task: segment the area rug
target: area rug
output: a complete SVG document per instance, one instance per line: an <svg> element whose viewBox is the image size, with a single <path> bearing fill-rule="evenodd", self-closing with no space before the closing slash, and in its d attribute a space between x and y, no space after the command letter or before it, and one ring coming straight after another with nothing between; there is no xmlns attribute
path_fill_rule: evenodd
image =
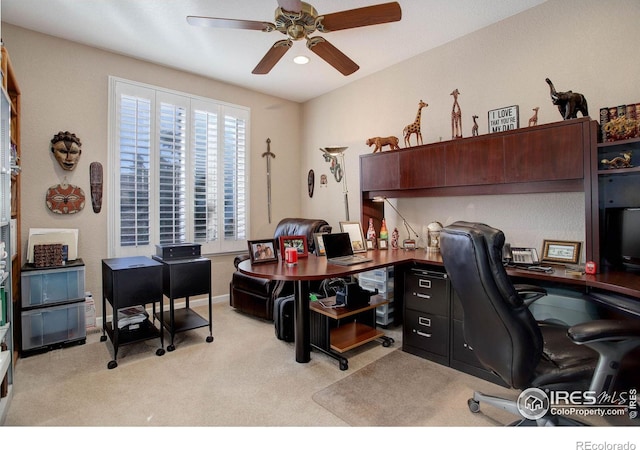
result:
<svg viewBox="0 0 640 450"><path fill-rule="evenodd" d="M498 426L510 423L514 418L503 411L494 410L475 414L470 412L467 406L467 399L472 396L474 389L483 391L490 394L514 396L513 392L489 382L410 354L398 349L337 382L315 393L312 398L317 403L352 426Z"/></svg>

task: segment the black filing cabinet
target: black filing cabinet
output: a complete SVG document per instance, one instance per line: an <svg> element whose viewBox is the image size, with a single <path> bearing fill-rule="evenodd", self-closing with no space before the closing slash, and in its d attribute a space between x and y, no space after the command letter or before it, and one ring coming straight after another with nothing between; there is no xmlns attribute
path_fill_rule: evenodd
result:
<svg viewBox="0 0 640 450"><path fill-rule="evenodd" d="M422 357L501 385L506 386L496 375L484 368L473 352L473 348L464 340L463 325L463 312L461 303L452 287L447 274L442 269L421 265L416 265L404 270L404 313L403 336L403 351Z"/></svg>
<svg viewBox="0 0 640 450"><path fill-rule="evenodd" d="M106 341L108 335L113 345L114 353L113 360L108 363L109 370L117 367L117 355L119 346L152 338L160 338L160 348L155 352L159 357L165 353L162 332L153 324L152 320L146 320L133 330L119 329L117 311L121 309L151 303L155 314L155 303L159 301L161 316L163 309L163 277L162 264L148 257L126 257L102 259L102 273L103 295L102 305L103 311L103 332L101 340ZM113 318L112 323L107 323L107 303L111 305Z"/></svg>
<svg viewBox="0 0 640 450"><path fill-rule="evenodd" d="M452 288L452 327L451 350L451 359L450 364L453 368L504 386L508 386L498 376L483 367L474 354L472 346L467 343L464 337L463 326L463 312L462 305L455 291Z"/></svg>
<svg viewBox="0 0 640 450"><path fill-rule="evenodd" d="M404 283L404 314L403 337L403 350L410 353L432 360L444 365L449 365L450 350L450 286L446 273L425 269L427 268L413 267L405 270Z"/></svg>
<svg viewBox="0 0 640 450"><path fill-rule="evenodd" d="M164 259L156 255L153 259L163 264L163 279L162 286L163 292L169 301L169 312L160 317L160 313L156 313L156 317L170 333L171 342L167 348L168 352L175 350L174 337L177 332L208 326L209 334L205 340L209 343L213 341L212 330L212 305L211 282L211 263L210 259L203 257L176 259ZM189 296L208 295L208 321L190 308ZM185 297L185 307L176 309L174 300Z"/></svg>

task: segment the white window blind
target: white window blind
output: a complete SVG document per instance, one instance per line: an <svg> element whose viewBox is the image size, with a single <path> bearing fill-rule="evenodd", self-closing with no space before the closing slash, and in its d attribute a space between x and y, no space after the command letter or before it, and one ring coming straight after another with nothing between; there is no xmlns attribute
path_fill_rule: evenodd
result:
<svg viewBox="0 0 640 450"><path fill-rule="evenodd" d="M201 244L203 253L214 253L245 250L248 225L248 146L249 112L246 108L112 77L110 81L109 144L110 155L109 168L113 187L109 210L110 229L109 248L111 256L155 255L155 244L194 242Z"/></svg>

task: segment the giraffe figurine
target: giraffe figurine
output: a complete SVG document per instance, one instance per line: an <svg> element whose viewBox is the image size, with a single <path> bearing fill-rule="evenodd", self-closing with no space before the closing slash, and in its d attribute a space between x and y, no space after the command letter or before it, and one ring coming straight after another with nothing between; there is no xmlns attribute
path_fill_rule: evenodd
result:
<svg viewBox="0 0 640 450"><path fill-rule="evenodd" d="M452 134L452 138L462 138L462 115L460 107L457 99L460 94L458 89L455 89L451 94L454 98L454 102L452 108L451 116Z"/></svg>
<svg viewBox="0 0 640 450"><path fill-rule="evenodd" d="M413 123L406 126L403 131L405 147L410 147L410 138L412 134L416 134L417 145L423 144L423 141L421 131L421 112L422 108L428 107L428 104L420 100L416 117L415 121Z"/></svg>
<svg viewBox="0 0 640 450"><path fill-rule="evenodd" d="M528 126L533 126L537 125L538 119L538 113L539 107L534 107L536 108L533 108L534 113L531 118L529 118Z"/></svg>
<svg viewBox="0 0 640 450"><path fill-rule="evenodd" d="M478 124L476 120L479 117L476 115L472 115L473 123L474 123L472 129L472 136L478 136Z"/></svg>

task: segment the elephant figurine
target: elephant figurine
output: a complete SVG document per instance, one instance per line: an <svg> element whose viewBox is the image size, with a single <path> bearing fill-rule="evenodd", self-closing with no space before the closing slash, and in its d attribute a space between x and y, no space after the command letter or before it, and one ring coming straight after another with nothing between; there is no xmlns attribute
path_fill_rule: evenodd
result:
<svg viewBox="0 0 640 450"><path fill-rule="evenodd" d="M558 109L564 120L576 118L579 111L583 117L588 116L588 110L587 101L584 95L570 91L562 92L557 92L553 84L549 78L544 79L549 86L551 99L553 104L558 106Z"/></svg>

